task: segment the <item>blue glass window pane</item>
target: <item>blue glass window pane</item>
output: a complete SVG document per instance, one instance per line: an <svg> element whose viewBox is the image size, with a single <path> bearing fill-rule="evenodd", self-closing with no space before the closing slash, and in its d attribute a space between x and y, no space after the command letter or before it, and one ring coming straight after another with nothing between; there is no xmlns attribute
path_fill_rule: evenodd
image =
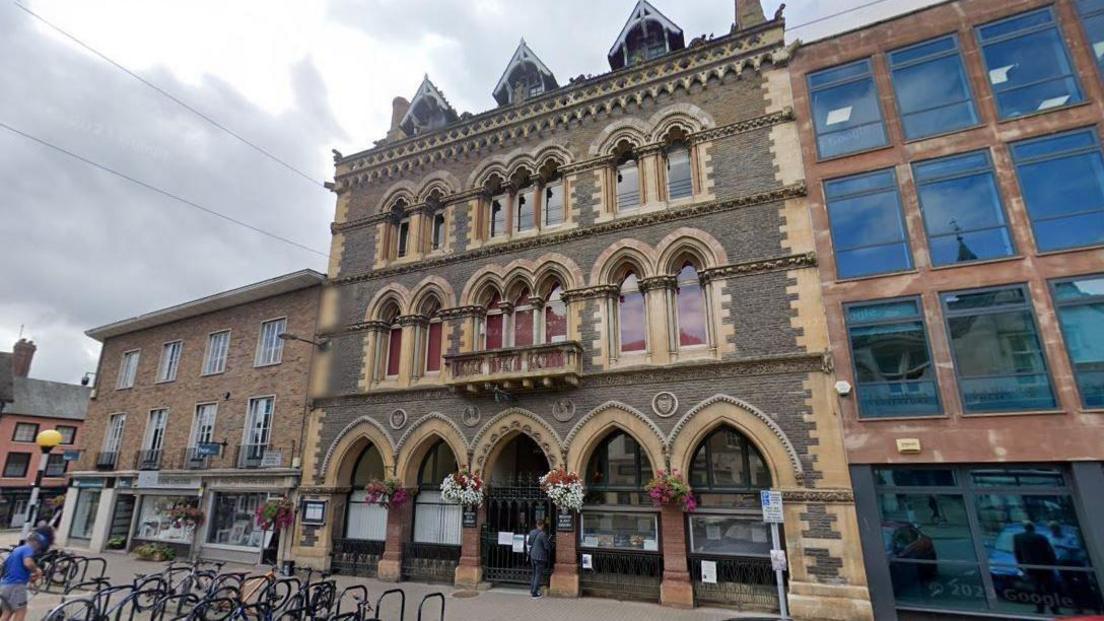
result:
<svg viewBox="0 0 1104 621"><path fill-rule="evenodd" d="M881 485L902 486L956 486L956 478L954 470L943 468L910 468L886 467L884 468L875 468L874 473L877 483Z"/></svg>
<svg viewBox="0 0 1104 621"><path fill-rule="evenodd" d="M832 235L836 253L838 273L840 277L853 277L912 268L906 239L907 237L894 177L891 170L878 173L828 182L826 188ZM885 190L870 188L881 188L888 179L894 183ZM866 193L853 193L862 190Z"/></svg>
<svg viewBox="0 0 1104 621"><path fill-rule="evenodd" d="M1079 132L1015 145L1013 151L1025 203L1034 225L1037 245L1040 251L1055 250L1104 243L1104 162L1092 132Z"/></svg>
<svg viewBox="0 0 1104 621"><path fill-rule="evenodd" d="M1009 118L1081 102L1082 95L1075 79L1065 46L1051 16L1048 8L978 29L989 80L996 98L1001 118Z"/></svg>
<svg viewBox="0 0 1104 621"><path fill-rule="evenodd" d="M882 523L882 534L887 556L892 560L910 559L914 560L977 561L970 530L968 513L962 496L955 494L896 493L880 493L878 497Z"/></svg>
<svg viewBox="0 0 1104 621"><path fill-rule="evenodd" d="M971 469L970 474L974 487L1036 487L1040 486L1059 487L1065 487L1065 479L1061 470L1056 468L1029 466L1021 466L1019 467L991 467Z"/></svg>
<svg viewBox="0 0 1104 621"><path fill-rule="evenodd" d="M1083 301L1088 301L1099 296L1104 296L1104 277L1092 277L1070 281L1062 282L1055 285L1055 297L1060 302Z"/></svg>
<svg viewBox="0 0 1104 621"><path fill-rule="evenodd" d="M883 124L877 92L870 70L869 60L863 60L846 66L822 71L809 76L814 124L817 134L818 150L821 157L829 157L880 146L887 144L887 137Z"/></svg>
<svg viewBox="0 0 1104 621"><path fill-rule="evenodd" d="M987 611L986 596L978 563L966 563L946 562L924 563L901 561L892 561L889 568L896 604L901 605L945 609Z"/></svg>
<svg viewBox="0 0 1104 621"><path fill-rule="evenodd" d="M1075 373L1084 407L1095 408L1104 407L1104 276L1060 283L1055 286L1055 298L1059 301L1058 312L1065 342Z"/></svg>
<svg viewBox="0 0 1104 621"><path fill-rule="evenodd" d="M1078 9L1081 14L1087 14L1094 13L1098 11L1104 11L1104 0L1076 0L1076 2Z"/></svg>
<svg viewBox="0 0 1104 621"><path fill-rule="evenodd" d="M920 316L918 300L898 300L890 302L872 304L852 305L847 310L849 323L855 324L863 322L908 318L916 318Z"/></svg>
<svg viewBox="0 0 1104 621"><path fill-rule="evenodd" d="M1104 0L1099 0L1095 3L1101 6L1093 10L1098 11L1091 16L1083 14L1082 22L1088 39L1091 51L1099 68L1104 72Z"/></svg>
<svg viewBox="0 0 1104 621"><path fill-rule="evenodd" d="M921 208L928 234L933 264L940 265L1005 257L1015 253L1008 229L1000 197L987 153L977 152L915 165Z"/></svg>
<svg viewBox="0 0 1104 621"><path fill-rule="evenodd" d="M892 75L898 105L904 126L906 138L913 139L963 128L978 123L961 58L957 52L955 39L951 36L932 42L890 54Z"/></svg>

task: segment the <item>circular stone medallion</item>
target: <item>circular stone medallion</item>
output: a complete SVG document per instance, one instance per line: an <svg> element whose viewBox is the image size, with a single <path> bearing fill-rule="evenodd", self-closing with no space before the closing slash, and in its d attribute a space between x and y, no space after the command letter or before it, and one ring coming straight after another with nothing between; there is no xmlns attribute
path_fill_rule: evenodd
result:
<svg viewBox="0 0 1104 621"><path fill-rule="evenodd" d="M462 414L462 420L465 425L469 427L474 427L478 425L481 419L481 414L477 406L473 405L468 405L464 410Z"/></svg>
<svg viewBox="0 0 1104 621"><path fill-rule="evenodd" d="M576 405L571 399L563 398L555 401L552 406L552 414L555 420L562 422L568 422L573 418L576 410Z"/></svg>
<svg viewBox="0 0 1104 621"><path fill-rule="evenodd" d="M392 428L397 430L403 428L406 424L408 420L407 413L402 409L396 409L389 415L389 423Z"/></svg>
<svg viewBox="0 0 1104 621"><path fill-rule="evenodd" d="M660 392L653 397L652 404L652 408L656 415L662 418L666 418L675 414L678 408L678 399L672 392Z"/></svg>

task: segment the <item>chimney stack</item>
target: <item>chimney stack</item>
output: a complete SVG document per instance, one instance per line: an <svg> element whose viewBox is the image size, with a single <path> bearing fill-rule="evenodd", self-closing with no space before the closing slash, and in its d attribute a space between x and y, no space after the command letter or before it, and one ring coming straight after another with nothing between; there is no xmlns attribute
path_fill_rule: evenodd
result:
<svg viewBox="0 0 1104 621"><path fill-rule="evenodd" d="M29 341L25 338L21 338L15 344L13 348L12 361L12 372L13 376L22 377L28 377L34 354L37 348L33 341Z"/></svg>
<svg viewBox="0 0 1104 621"><path fill-rule="evenodd" d="M735 0L735 17L736 29L740 30L756 26L765 22L766 20L762 6L761 0Z"/></svg>

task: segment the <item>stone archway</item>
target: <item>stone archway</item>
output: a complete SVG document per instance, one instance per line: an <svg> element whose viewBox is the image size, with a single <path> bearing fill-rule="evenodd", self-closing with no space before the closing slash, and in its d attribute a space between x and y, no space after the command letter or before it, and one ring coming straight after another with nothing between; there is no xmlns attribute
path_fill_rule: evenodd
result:
<svg viewBox="0 0 1104 621"><path fill-rule="evenodd" d="M654 470L664 469L667 459L667 444L658 427L642 413L627 405L616 402L609 402L596 408L581 418L569 433L565 441L567 450L565 466L570 472L583 473L591 454L600 442L612 432L618 430L623 431L633 437L641 446L646 453Z"/></svg>
<svg viewBox="0 0 1104 621"><path fill-rule="evenodd" d="M481 473L488 472L488 466L494 464L497 457L510 440L518 434L524 434L534 441L542 450L551 468L563 466L563 445L559 436L551 426L531 412L520 409L509 409L491 418L478 432L473 443L473 453L472 468Z"/></svg>
<svg viewBox="0 0 1104 621"><path fill-rule="evenodd" d="M361 417L348 425L340 432L325 454L322 462L321 471L324 484L329 487L347 486L357 458L368 444L372 444L379 450L386 473L395 473L395 451L391 438L376 420L366 417Z"/></svg>
<svg viewBox="0 0 1104 621"><path fill-rule="evenodd" d="M442 414L432 413L420 419L400 438L397 448L398 455L396 461L395 474L405 487L413 488L418 486L418 471L426 454L434 445L436 439L443 440L450 448L460 469L468 467L469 461L468 444L458 426Z"/></svg>

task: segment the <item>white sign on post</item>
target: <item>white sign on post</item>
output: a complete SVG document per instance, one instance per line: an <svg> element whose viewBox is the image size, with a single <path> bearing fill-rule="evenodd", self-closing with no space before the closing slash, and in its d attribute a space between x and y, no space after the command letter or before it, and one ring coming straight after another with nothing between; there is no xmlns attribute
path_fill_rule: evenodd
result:
<svg viewBox="0 0 1104 621"><path fill-rule="evenodd" d="M788 567L786 554L784 550L770 550L770 557L773 571L787 571Z"/></svg>
<svg viewBox="0 0 1104 621"><path fill-rule="evenodd" d="M763 520L766 523L781 523L784 521L783 516L783 510L782 495L780 491L774 490L761 490L761 504Z"/></svg>
<svg viewBox="0 0 1104 621"><path fill-rule="evenodd" d="M702 583L707 584L717 584L717 566L715 561L702 560L701 563Z"/></svg>
<svg viewBox="0 0 1104 621"><path fill-rule="evenodd" d="M593 562L591 554L582 554L582 568L586 570L593 570Z"/></svg>

